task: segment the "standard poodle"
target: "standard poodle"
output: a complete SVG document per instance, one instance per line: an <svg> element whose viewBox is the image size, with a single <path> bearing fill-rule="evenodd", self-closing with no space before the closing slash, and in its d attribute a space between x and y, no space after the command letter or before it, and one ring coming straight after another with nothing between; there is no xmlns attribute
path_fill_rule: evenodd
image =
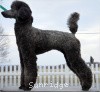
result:
<svg viewBox="0 0 100 92"><path fill-rule="evenodd" d="M3 11L2 14L4 17L9 18L13 18L16 20L15 27L16 42L18 47L20 57L21 69L21 86L18 88L25 90L30 90L33 88L31 87L30 86L30 82L33 87L36 82L37 74L37 62L36 64L37 56L35 55L41 54L48 51L53 50L57 50L63 53L66 60L66 62L69 68L76 74L80 81L81 87L82 85L82 90L89 90L92 84L92 73L90 69L85 63L83 59L81 58L80 47L80 41L75 37L75 33L77 32L78 27L77 22L79 19L79 15L76 11L72 14L70 16L68 20L68 26L70 30L72 33L63 32L50 30L44 30L33 27L32 28L33 17L31 16L32 14L32 12L30 8L25 2L19 1L14 1L11 6L11 10Z"/></svg>

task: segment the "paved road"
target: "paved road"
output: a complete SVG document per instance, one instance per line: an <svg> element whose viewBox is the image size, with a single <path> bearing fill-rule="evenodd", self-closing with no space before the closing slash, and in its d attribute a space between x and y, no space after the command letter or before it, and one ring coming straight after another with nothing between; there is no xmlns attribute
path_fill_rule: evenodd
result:
<svg viewBox="0 0 100 92"><path fill-rule="evenodd" d="M46 87L42 87L36 88L36 87L31 90L32 91L77 91L75 92L79 91L83 91L81 89L81 87L65 87L61 88L60 86L60 88L47 86ZM0 92L4 91L2 92L6 91L5 92L11 91L15 92L13 91L21 91L22 92L24 90L19 90L18 87L14 86L10 86L12 87L6 87L0 90L3 90L1 91ZM92 92L99 91L97 90L93 88L92 87L89 91L90 92Z"/></svg>

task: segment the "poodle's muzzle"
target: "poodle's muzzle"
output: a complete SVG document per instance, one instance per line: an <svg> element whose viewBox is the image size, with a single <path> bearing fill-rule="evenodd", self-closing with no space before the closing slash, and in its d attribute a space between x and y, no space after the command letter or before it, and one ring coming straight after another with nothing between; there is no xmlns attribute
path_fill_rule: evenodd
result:
<svg viewBox="0 0 100 92"><path fill-rule="evenodd" d="M16 14L17 14L15 10L6 10L8 11L4 11L0 13L6 18L16 18Z"/></svg>

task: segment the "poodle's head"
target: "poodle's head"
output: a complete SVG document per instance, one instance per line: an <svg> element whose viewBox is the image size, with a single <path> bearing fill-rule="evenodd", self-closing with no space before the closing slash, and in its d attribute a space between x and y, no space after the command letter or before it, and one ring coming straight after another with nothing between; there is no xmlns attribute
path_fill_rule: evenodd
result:
<svg viewBox="0 0 100 92"><path fill-rule="evenodd" d="M32 13L32 12L29 6L25 3L21 1L14 1L11 6L11 9L6 11L3 11L2 14L5 18L12 18L16 19L20 21L24 21L30 18Z"/></svg>

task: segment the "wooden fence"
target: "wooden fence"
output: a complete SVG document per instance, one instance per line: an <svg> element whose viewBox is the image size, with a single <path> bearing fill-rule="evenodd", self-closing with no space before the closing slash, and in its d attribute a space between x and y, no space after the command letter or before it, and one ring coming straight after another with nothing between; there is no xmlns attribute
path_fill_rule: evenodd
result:
<svg viewBox="0 0 100 92"><path fill-rule="evenodd" d="M35 85L39 84L40 83L44 84L44 83L48 84L52 83L53 84L67 84L69 86L80 86L80 84L79 80L73 72L71 71L70 70L66 65L67 64L62 64L64 65L52 66L38 66L38 74L37 81ZM18 65L1 65L0 68L0 88L2 88L10 86L19 86L20 84L20 66ZM100 89L100 68L98 64L93 65L95 64L88 65L90 64L87 65L91 68L93 75L93 82L92 87L98 89L96 90Z"/></svg>

